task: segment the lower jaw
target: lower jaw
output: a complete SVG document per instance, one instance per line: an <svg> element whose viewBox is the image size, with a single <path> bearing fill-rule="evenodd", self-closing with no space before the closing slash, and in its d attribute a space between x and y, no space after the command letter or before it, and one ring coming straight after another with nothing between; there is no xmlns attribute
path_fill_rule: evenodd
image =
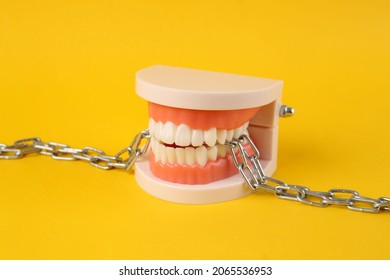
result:
<svg viewBox="0 0 390 280"><path fill-rule="evenodd" d="M231 177L237 174L238 172L237 168L234 163L231 155L227 154L224 158L219 157L214 161L210 161L203 167L197 164L192 166L187 165L173 164L168 163L164 164L160 162L155 162L155 157L152 151L150 151L149 161L150 169L155 176L163 180L175 183L192 185L205 184ZM237 158L239 162L242 159L238 153Z"/></svg>

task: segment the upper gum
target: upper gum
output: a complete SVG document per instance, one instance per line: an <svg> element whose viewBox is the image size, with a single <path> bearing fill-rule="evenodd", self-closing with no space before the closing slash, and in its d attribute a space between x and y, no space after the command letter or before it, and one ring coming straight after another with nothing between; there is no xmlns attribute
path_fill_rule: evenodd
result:
<svg viewBox="0 0 390 280"><path fill-rule="evenodd" d="M169 121L177 125L185 124L194 129L198 129L207 130L211 128L215 128L219 130L228 130L238 128L253 118L260 108L258 107L245 109L229 110L217 110L213 111L203 110L194 110L170 107L149 102L149 117L154 119L157 122L165 123Z"/></svg>

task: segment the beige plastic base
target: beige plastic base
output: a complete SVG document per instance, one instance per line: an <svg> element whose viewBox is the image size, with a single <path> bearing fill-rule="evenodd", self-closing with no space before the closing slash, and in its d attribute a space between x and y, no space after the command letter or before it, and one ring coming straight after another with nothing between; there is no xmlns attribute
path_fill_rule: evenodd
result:
<svg viewBox="0 0 390 280"><path fill-rule="evenodd" d="M177 203L192 204L209 204L227 201L243 197L252 193L240 174L231 177L226 179L203 185L186 185L168 182L155 177L151 172L149 166L149 160L147 159L135 163L135 177L138 184L143 190L152 195L161 199ZM270 165L268 161L261 162L265 173L269 177L275 170L277 166Z"/></svg>

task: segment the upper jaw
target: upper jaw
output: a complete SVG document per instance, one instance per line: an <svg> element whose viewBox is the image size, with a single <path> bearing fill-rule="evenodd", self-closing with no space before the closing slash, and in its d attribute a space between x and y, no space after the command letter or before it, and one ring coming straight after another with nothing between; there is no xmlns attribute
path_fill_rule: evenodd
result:
<svg viewBox="0 0 390 280"><path fill-rule="evenodd" d="M152 118L149 119L149 134L159 142L164 144L185 147L189 146L198 147L203 145L211 147L217 144L225 145L226 141L230 142L233 138L237 138L243 134L248 134L247 129L249 122L246 122L242 125L238 127L230 129L218 129L215 127L206 130L200 129L193 129L188 125L182 123L178 125L170 121L163 123L160 121L156 121Z"/></svg>

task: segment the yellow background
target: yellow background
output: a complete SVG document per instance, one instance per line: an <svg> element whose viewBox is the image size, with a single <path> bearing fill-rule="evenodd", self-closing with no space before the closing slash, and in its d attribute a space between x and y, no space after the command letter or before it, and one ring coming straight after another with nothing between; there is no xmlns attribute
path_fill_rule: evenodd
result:
<svg viewBox="0 0 390 280"><path fill-rule="evenodd" d="M75 147L94 146L113 154L127 145L135 134L147 125L146 102L134 94L134 75L137 70L155 64L164 64L281 79L285 81L283 101L297 109L295 118L280 120L279 163L275 178L325 191L332 188L350 188L359 190L362 195L375 197L390 195L389 103L390 27L390 6L388 1L225 1L0 1L0 142L10 144L18 138L38 136L47 141L63 142ZM87 163L55 161L47 157L31 156L19 161L0 161L0 258L5 259L388 259L390 219L389 213L369 214L354 212L335 206L323 209L277 199L269 193L259 193L234 201L210 205L180 205L159 200L143 192L135 183L134 175L121 171L106 172L90 167Z"/></svg>

